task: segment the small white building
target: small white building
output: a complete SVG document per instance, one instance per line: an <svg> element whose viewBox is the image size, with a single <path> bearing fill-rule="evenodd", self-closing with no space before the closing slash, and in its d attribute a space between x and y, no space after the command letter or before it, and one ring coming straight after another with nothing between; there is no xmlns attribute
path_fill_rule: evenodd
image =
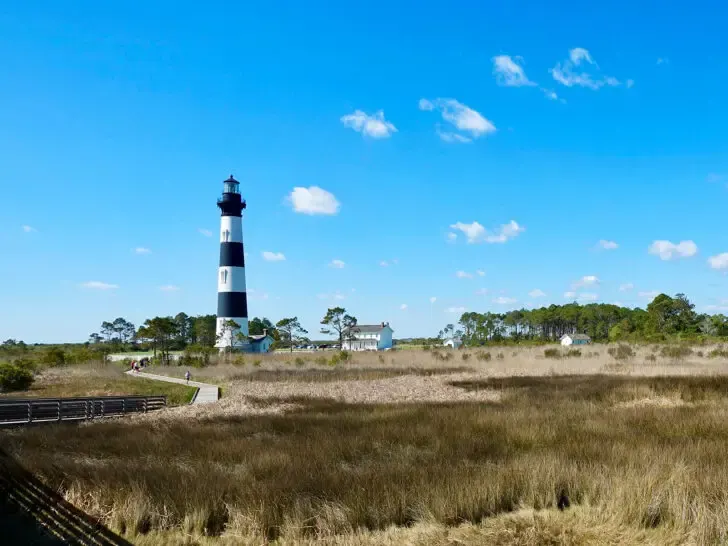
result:
<svg viewBox="0 0 728 546"><path fill-rule="evenodd" d="M586 345L591 343L591 339L588 335L582 334L566 334L561 337L560 340L562 346L581 345Z"/></svg>
<svg viewBox="0 0 728 546"><path fill-rule="evenodd" d="M346 331L343 336L342 349L352 351L375 350L383 350L392 348L393 344L393 330L388 323L383 322L377 325L357 325L352 328L350 332Z"/></svg>
<svg viewBox="0 0 728 546"><path fill-rule="evenodd" d="M461 346L462 346L462 340L458 338L448 338L443 342L443 346L446 347L457 349Z"/></svg>

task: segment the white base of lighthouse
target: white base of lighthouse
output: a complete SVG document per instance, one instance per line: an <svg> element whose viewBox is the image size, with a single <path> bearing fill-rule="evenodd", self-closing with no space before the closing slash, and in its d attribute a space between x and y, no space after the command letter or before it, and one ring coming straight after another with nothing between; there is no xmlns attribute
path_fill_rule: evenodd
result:
<svg viewBox="0 0 728 546"><path fill-rule="evenodd" d="M215 346L220 349L231 348L231 337L232 339L232 348L242 348L248 345L248 339L249 330L247 317L218 317L216 327L216 342ZM232 331L228 328L224 327L224 324L231 319L238 324L241 329ZM243 334L243 339L236 339L238 332Z"/></svg>

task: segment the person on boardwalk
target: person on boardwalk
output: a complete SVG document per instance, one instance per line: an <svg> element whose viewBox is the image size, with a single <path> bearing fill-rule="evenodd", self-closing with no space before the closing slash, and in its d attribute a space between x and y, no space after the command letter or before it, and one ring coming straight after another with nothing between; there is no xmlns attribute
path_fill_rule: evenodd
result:
<svg viewBox="0 0 728 546"><path fill-rule="evenodd" d="M187 382L188 384L191 376L191 375L189 370L187 370L185 374L185 378Z"/></svg>

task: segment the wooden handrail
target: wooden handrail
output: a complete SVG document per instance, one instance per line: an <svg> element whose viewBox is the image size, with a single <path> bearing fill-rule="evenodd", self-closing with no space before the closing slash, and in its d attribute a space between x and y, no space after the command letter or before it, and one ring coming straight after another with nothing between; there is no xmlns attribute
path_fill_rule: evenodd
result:
<svg viewBox="0 0 728 546"><path fill-rule="evenodd" d="M114 396L74 398L0 398L0 425L12 425L42 422L55 422L67 420L83 420L149 411L164 408L167 404L167 397L163 395L155 396L133 396Z"/></svg>

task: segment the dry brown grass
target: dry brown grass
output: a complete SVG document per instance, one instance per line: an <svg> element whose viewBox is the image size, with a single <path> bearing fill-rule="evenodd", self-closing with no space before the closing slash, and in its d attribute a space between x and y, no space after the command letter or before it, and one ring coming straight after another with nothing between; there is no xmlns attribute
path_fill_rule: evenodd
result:
<svg viewBox="0 0 728 546"><path fill-rule="evenodd" d="M140 544L258 544L272 539L284 544L573 544L714 544L728 541L728 377L705 375L726 365L719 361L666 364L662 371L692 370L701 377L661 377L655 364L644 368L638 354L627 373L603 376L603 357L551 362L534 358L532 366L541 376L514 373L518 366L507 359L485 363L479 372L333 382L232 382L228 400L191 420L182 408L130 420L75 427L58 426L1 433L3 445L73 502ZM356 402L357 390L375 398L364 404L324 399L326 391ZM392 383L415 394L402 405L387 389ZM569 497L572 507L561 513L554 505L562 492ZM442 394L465 401L437 403L422 401ZM258 411L228 411L242 400ZM589 372L571 376L551 373L558 370ZM299 395L279 404L274 397ZM250 398L263 392L260 403Z"/></svg>

